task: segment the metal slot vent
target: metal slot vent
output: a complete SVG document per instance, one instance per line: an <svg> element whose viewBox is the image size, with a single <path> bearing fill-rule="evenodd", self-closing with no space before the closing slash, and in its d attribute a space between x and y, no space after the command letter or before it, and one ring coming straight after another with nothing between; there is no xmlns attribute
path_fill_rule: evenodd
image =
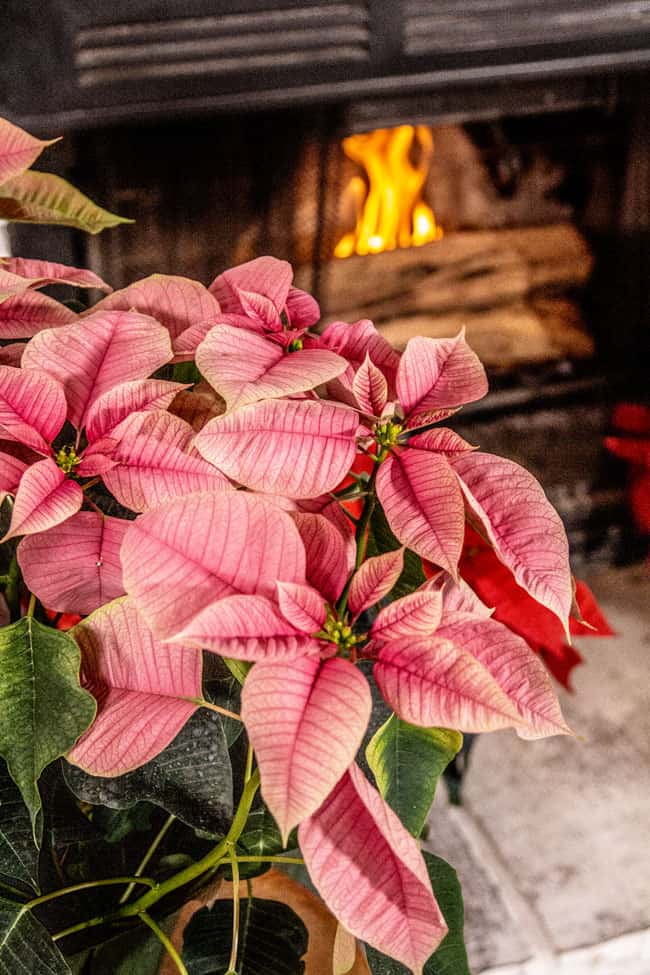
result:
<svg viewBox="0 0 650 975"><path fill-rule="evenodd" d="M432 3L425 0L405 0L405 52L410 55L503 49L520 45L534 45L607 40L613 44L620 36L637 34L650 28L650 0L548 0L542 3L537 0L440 0Z"/></svg>
<svg viewBox="0 0 650 975"><path fill-rule="evenodd" d="M369 61L369 28L366 2L336 4L328 3L280 10L274 9L231 15L171 19L159 22L118 23L80 29L76 34L75 55L76 79L79 86L86 88L117 83L188 78L195 76L211 76L224 77L259 71L297 69L315 64L330 65Z"/></svg>

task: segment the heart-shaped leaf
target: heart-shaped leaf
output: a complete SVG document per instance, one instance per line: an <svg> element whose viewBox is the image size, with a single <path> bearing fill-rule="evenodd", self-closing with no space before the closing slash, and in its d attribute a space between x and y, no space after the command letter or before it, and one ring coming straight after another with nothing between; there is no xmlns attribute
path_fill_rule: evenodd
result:
<svg viewBox="0 0 650 975"><path fill-rule="evenodd" d="M416 840L407 831L398 818L356 766L352 765L315 814L299 826L299 842L310 877L326 904L351 933L418 972L447 933L446 924L433 894L430 880Z"/></svg>
<svg viewBox="0 0 650 975"><path fill-rule="evenodd" d="M534 739L551 735L571 733L564 720L556 694L544 664L523 639L497 620L486 618L480 619L464 614L456 614L449 623L444 620L436 635L451 641L470 654L486 668L515 705L521 717L520 725L516 729L521 738Z"/></svg>
<svg viewBox="0 0 650 975"><path fill-rule="evenodd" d="M0 436L19 442L37 452L46 454L50 452L50 444L59 432L65 422L67 407L63 389L57 381L40 372L27 372L11 366L0 365Z"/></svg>
<svg viewBox="0 0 650 975"><path fill-rule="evenodd" d="M64 764L65 779L73 793L82 801L115 809L126 809L141 801L150 801L176 816L191 827L218 835L226 832L232 819L233 803L232 772L226 739L220 717L213 712L201 709L191 717L169 745L153 759L134 771L114 777L91 776L73 764Z"/></svg>
<svg viewBox="0 0 650 975"><path fill-rule="evenodd" d="M155 319L168 330L174 351L177 352L177 341L183 332L195 325L205 322L217 323L220 310L219 303L200 282L176 275L154 274L113 293L93 308L93 312L104 310L136 311Z"/></svg>
<svg viewBox="0 0 650 975"><path fill-rule="evenodd" d="M260 400L288 396L312 389L332 379L345 370L347 363L343 358L328 350L304 349L289 353L278 344L254 332L225 325L215 325L197 349L196 362L202 374L226 402L229 411Z"/></svg>
<svg viewBox="0 0 650 975"><path fill-rule="evenodd" d="M356 414L350 410L319 401L269 400L243 407L235 412L212 420L197 436L195 444L200 453L233 480L254 490L294 498L313 498L334 489L348 472L356 451L355 439L358 423Z"/></svg>
<svg viewBox="0 0 650 975"><path fill-rule="evenodd" d="M372 639L378 643L388 643L407 637L415 638L433 634L440 622L442 610L442 596L440 592L423 589L418 589L381 609L372 625L371 632Z"/></svg>
<svg viewBox="0 0 650 975"><path fill-rule="evenodd" d="M346 519L340 529L324 514L295 512L292 516L305 546L307 581L321 592L332 606L336 603L354 566L356 547L353 534Z"/></svg>
<svg viewBox="0 0 650 975"><path fill-rule="evenodd" d="M7 298L0 303L0 339L16 339L30 337L45 329L56 328L76 322L79 316L64 304L38 291L26 290L24 292Z"/></svg>
<svg viewBox="0 0 650 975"><path fill-rule="evenodd" d="M455 576L464 538L464 509L461 491L454 473L445 457L428 451L408 447L397 455L393 455L380 465L377 477L377 493L392 530L402 544Z"/></svg>
<svg viewBox="0 0 650 975"><path fill-rule="evenodd" d="M424 850L423 856L435 895L443 914L449 930L439 946L424 964L423 975L470 975L469 966L464 941L464 906L460 885L455 870L442 859ZM374 948L367 946L366 955L372 975L408 975L408 969L394 960L383 955Z"/></svg>
<svg viewBox="0 0 650 975"><path fill-rule="evenodd" d="M484 369L479 359L466 343L463 330L453 339L441 339L417 336L410 339L402 356L397 373L396 385L398 398L406 415L426 412L442 407L456 407L482 398L488 392L488 384Z"/></svg>
<svg viewBox="0 0 650 975"><path fill-rule="evenodd" d="M277 901L254 898L242 900L236 968L238 975L303 975L305 968L302 959L307 949L308 935L304 924L291 908ZM232 936L233 906L230 900L219 900L210 908L203 908L194 915L185 929L182 956L189 975L221 975L228 970Z"/></svg>
<svg viewBox="0 0 650 975"><path fill-rule="evenodd" d="M58 140L40 140L32 136L24 130L5 119L0 117L0 185L9 179L19 174L32 165L44 149Z"/></svg>
<svg viewBox="0 0 650 975"><path fill-rule="evenodd" d="M134 222L103 209L65 180L53 174L30 170L4 181L0 187L0 218L12 221L67 226L93 234L120 224Z"/></svg>
<svg viewBox="0 0 650 975"><path fill-rule="evenodd" d="M129 523L125 520L106 516L94 511L80 511L61 524L44 532L34 534L23 539L18 546L17 556L26 585L48 609L58 612L85 615L124 594L119 550Z"/></svg>
<svg viewBox="0 0 650 975"><path fill-rule="evenodd" d="M239 593L258 594L274 600L277 580L305 583L305 553L298 531L289 515L259 497L233 491L193 495L170 502L143 515L129 526L121 551L125 586L151 626L161 637L168 638L183 629L200 611L221 598Z"/></svg>
<svg viewBox="0 0 650 975"><path fill-rule="evenodd" d="M145 378L172 358L170 339L166 329L152 318L132 312L101 311L91 314L74 324L39 332L28 344L23 354L22 363L24 369L39 369L56 379L63 385L68 403L70 421L78 428L84 425L89 408L105 392L126 381Z"/></svg>
<svg viewBox="0 0 650 975"><path fill-rule="evenodd" d="M23 475L16 492L10 527L3 541L19 535L26 535L41 532L60 524L73 515L81 508L83 501L83 492L79 484L69 479L50 457L29 466Z"/></svg>
<svg viewBox="0 0 650 975"><path fill-rule="evenodd" d="M307 653L315 653L320 645L312 636L310 631L305 632L296 628L280 611L278 605L265 597L254 594L237 594L217 600L195 616L188 624L170 639L175 643L181 643L203 648L235 660L261 661L287 658L292 660Z"/></svg>
<svg viewBox="0 0 650 975"><path fill-rule="evenodd" d="M106 486L122 505L134 511L143 511L176 497L200 491L219 491L232 489L231 482L193 448L194 432L185 421L167 411L136 413L126 418L110 435L105 453L103 441L98 441L85 453L83 473L90 473L92 464L109 460L107 468L99 468Z"/></svg>
<svg viewBox="0 0 650 975"><path fill-rule="evenodd" d="M499 558L513 573L516 580L531 596L558 616L568 633L568 621L573 598L572 580L568 557L568 541L560 517L548 501L541 486L532 475L514 462L479 452L470 452L449 459L459 478L469 508L482 525Z"/></svg>
<svg viewBox="0 0 650 975"><path fill-rule="evenodd" d="M92 288L104 291L112 291L111 287L92 271L48 261L11 257L13 258L0 258L0 266L3 270L26 279L29 287L41 287L54 284L65 284L77 287Z"/></svg>
<svg viewBox="0 0 650 975"><path fill-rule="evenodd" d="M381 794L413 836L420 837L432 804L438 780L449 763L462 747L462 736L458 731L436 728L421 728L406 723L393 714L385 724L376 732L366 748L366 758Z"/></svg>
<svg viewBox="0 0 650 975"><path fill-rule="evenodd" d="M440 726L470 732L484 732L506 727L519 727L522 723L518 709L491 672L460 644L437 636L426 639L404 639L381 648L374 669L374 676L386 701L403 720L422 727Z"/></svg>
<svg viewBox="0 0 650 975"><path fill-rule="evenodd" d="M256 664L246 679L242 692L242 716L259 763L263 798L274 815L285 841L292 828L316 810L353 761L370 717L371 699L369 687L361 672L347 660L334 658L322 661L315 657L304 657L290 662L265 662Z"/></svg>
<svg viewBox="0 0 650 975"><path fill-rule="evenodd" d="M40 775L49 764L69 750L95 717L96 706L92 696L79 686L80 653L75 641L67 634L44 626L30 617L24 617L17 622L0 630L0 750L30 812L33 829L41 804L37 783Z"/></svg>
<svg viewBox="0 0 650 975"><path fill-rule="evenodd" d="M380 417L386 404L388 396L388 386L387 381L383 373L373 362L367 353L365 359L355 374L352 387L355 398L362 411L372 416Z"/></svg>
<svg viewBox="0 0 650 975"><path fill-rule="evenodd" d="M355 617L390 593L402 573L404 564L403 548L380 555L368 558L354 575L350 586L348 602L350 610Z"/></svg>
<svg viewBox="0 0 650 975"><path fill-rule="evenodd" d="M143 379L123 383L109 390L98 398L89 409L86 421L86 434L89 442L95 441L107 435L124 420L135 412L166 410L179 392L188 388L185 384L152 379Z"/></svg>
<svg viewBox="0 0 650 975"><path fill-rule="evenodd" d="M197 700L202 698L202 660L200 651L193 648L167 645L158 642L130 598L124 597L98 609L73 629L72 634L81 648L83 682L97 700L97 715L95 721L68 754L68 760L92 774L107 776L122 775L150 761L173 740L197 708Z"/></svg>

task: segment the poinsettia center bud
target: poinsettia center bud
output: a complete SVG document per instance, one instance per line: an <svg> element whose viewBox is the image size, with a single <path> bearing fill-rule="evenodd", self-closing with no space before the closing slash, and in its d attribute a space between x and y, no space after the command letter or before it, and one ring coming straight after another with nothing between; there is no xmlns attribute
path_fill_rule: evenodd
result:
<svg viewBox="0 0 650 975"><path fill-rule="evenodd" d="M81 463L81 457L77 455L75 448L69 444L59 449L55 459L57 464L64 473L69 474L73 471L73 469Z"/></svg>
<svg viewBox="0 0 650 975"><path fill-rule="evenodd" d="M383 421L376 424L374 430L374 436L378 445L384 448L388 448L396 444L403 428L401 424L392 420Z"/></svg>
<svg viewBox="0 0 650 975"><path fill-rule="evenodd" d="M303 348L303 341L300 339L293 339L289 344L287 350L289 353L302 350Z"/></svg>
<svg viewBox="0 0 650 975"><path fill-rule="evenodd" d="M337 620L330 618L326 623L324 629L331 641L337 645L342 650L349 650L359 642L359 638L354 634L350 625L343 621Z"/></svg>

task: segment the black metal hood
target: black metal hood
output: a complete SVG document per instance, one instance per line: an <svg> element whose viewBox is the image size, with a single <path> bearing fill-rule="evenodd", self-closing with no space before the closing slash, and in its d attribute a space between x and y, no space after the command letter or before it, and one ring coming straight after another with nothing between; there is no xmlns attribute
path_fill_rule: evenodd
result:
<svg viewBox="0 0 650 975"><path fill-rule="evenodd" d="M650 65L650 0L321 0L127 0L3 0L3 58L0 64L0 113L36 131L79 128L180 115L352 101L362 98L393 97L467 86L638 70Z"/></svg>

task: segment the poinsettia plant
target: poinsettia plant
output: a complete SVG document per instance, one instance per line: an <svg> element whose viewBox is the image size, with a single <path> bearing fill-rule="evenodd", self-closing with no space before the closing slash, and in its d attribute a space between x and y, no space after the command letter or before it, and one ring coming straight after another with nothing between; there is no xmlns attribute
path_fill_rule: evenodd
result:
<svg viewBox="0 0 650 975"><path fill-rule="evenodd" d="M179 276L155 275L116 293L92 272L29 260L5 260L0 305L0 489L4 522L0 648L0 752L7 765L0 787L0 955L4 966L46 973L118 971L114 951L132 951L129 971L155 971L150 939L164 947L179 973L303 972L309 933L293 908L256 896L255 877L278 865L312 885L335 920L331 971L467 973L460 892L452 867L419 847L438 779L462 745L462 734L509 728L525 740L570 733L543 661L505 619L498 619L467 572L467 524L517 588L567 635L575 603L565 530L534 477L511 461L483 453L444 424L457 410L487 394L486 372L462 334L446 339L413 338L401 354L367 321L317 327L320 312L314 299L294 287L291 265L267 256L221 273L209 287ZM53 282L104 290L108 295L81 313L34 290ZM170 938L168 918L199 894L210 905L194 915L181 941ZM30 138L11 127L0 130L5 157ZM15 158L29 166L33 149Z"/></svg>

